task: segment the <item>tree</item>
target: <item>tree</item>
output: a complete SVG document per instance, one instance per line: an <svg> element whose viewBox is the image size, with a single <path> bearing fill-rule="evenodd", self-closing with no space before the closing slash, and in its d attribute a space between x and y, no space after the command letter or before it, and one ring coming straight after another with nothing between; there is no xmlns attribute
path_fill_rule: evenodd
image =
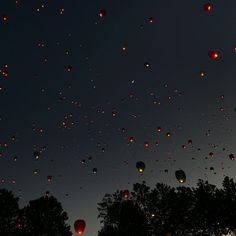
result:
<svg viewBox="0 0 236 236"><path fill-rule="evenodd" d="M180 236L184 235L189 236L220 236L230 234L236 235L236 185L233 180L226 177L223 182L223 188L220 189L215 186L201 180L200 179L196 187L192 188L182 186L176 188L160 183L159 183L152 189L144 182L140 184L134 184L133 189L130 195L129 199L124 199L120 190L111 195L107 194L98 205L99 217L103 226L98 235L101 236L122 236L127 235L134 236L147 235Z"/></svg>
<svg viewBox="0 0 236 236"><path fill-rule="evenodd" d="M150 235L149 230L148 222L145 215L140 206L137 205L134 201L128 200L122 200L122 192L116 192L113 196L109 195L106 195L102 203L99 204L100 218L103 218L102 222L104 223L104 228L97 234L100 236L146 236Z"/></svg>
<svg viewBox="0 0 236 236"><path fill-rule="evenodd" d="M19 209L18 202L19 198L15 197L14 196L12 192L5 189L0 189L0 229L1 235L7 236L11 236L15 235L17 228L17 222L19 214Z"/></svg>
<svg viewBox="0 0 236 236"><path fill-rule="evenodd" d="M23 209L23 226L24 224L23 231L23 235L36 236L71 236L72 234L70 230L70 226L66 222L68 219L67 213L63 210L61 205L54 196L46 196L29 202L28 206Z"/></svg>

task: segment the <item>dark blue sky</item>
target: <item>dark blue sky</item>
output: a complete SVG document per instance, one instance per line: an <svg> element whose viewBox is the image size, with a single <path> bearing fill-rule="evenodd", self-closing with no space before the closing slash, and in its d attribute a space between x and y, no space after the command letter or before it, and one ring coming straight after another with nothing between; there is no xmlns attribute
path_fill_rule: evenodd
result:
<svg viewBox="0 0 236 236"><path fill-rule="evenodd" d="M144 180L151 185L160 182L177 185L174 173L179 168L183 169L187 176L186 185L193 186L199 177L219 185L225 174L235 178L235 162L230 160L227 155L236 153L235 139L236 99L235 87L236 65L236 52L234 48L236 44L236 4L235 0L219 1L210 1L213 6L212 12L208 13L203 10L204 1L114 0L78 0L22 1L18 4L13 0L0 0L0 14L8 17L7 21L0 20L0 68L9 72L8 78L0 74L0 139L2 156L0 160L0 179L6 180L0 186L12 190L21 197L21 206L25 205L29 200L39 197L48 190L61 201L64 209L68 212L71 224L78 218L84 218L88 224L84 236L95 236L99 227L97 216L97 204L106 193L111 193L118 189L130 189L132 184ZM137 161L145 161L146 169L142 176L138 174L135 166ZM209 50L216 50L220 57L214 60L208 57ZM42 150L39 160L34 159L32 152ZM108 12L104 18L99 17L99 9L104 9ZM123 51L121 46L128 43L128 50ZM52 183L47 182L47 175L52 175ZM134 137L134 142L130 145L128 137ZM149 141L149 148L144 147L144 141ZM98 169L97 175L92 173L93 167ZM144 66L145 62L151 63L149 69ZM154 17L154 23L149 23L149 17ZM201 78L200 71L205 71L205 77ZM157 126L161 126L161 133L156 131ZM166 136L167 131L171 133L171 138ZM215 154L211 158L209 152ZM190 138L193 143L188 145ZM62 7L64 12L60 14Z"/></svg>

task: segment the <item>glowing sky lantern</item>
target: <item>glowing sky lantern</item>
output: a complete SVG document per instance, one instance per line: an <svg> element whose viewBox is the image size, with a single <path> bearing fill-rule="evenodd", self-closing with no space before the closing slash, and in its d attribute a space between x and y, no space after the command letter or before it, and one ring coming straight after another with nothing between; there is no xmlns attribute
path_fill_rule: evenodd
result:
<svg viewBox="0 0 236 236"><path fill-rule="evenodd" d="M209 12L211 12L213 8L212 4L210 3L205 3L203 6L204 11Z"/></svg>
<svg viewBox="0 0 236 236"><path fill-rule="evenodd" d="M82 235L85 229L86 225L85 221L81 219L79 219L75 221L74 224L74 229L77 234Z"/></svg>
<svg viewBox="0 0 236 236"><path fill-rule="evenodd" d="M94 173L92 174L96 174L98 170L96 169L98 168L93 168L92 172Z"/></svg>
<svg viewBox="0 0 236 236"><path fill-rule="evenodd" d="M149 62L145 62L144 64L145 68L150 68L150 63Z"/></svg>
<svg viewBox="0 0 236 236"><path fill-rule="evenodd" d="M73 68L70 64L67 68L67 71L70 72L71 72Z"/></svg>
<svg viewBox="0 0 236 236"><path fill-rule="evenodd" d="M186 175L184 171L182 170L178 170L175 172L175 176L179 183L185 183L186 181Z"/></svg>
<svg viewBox="0 0 236 236"><path fill-rule="evenodd" d="M149 23L154 23L154 17L149 17L148 20Z"/></svg>
<svg viewBox="0 0 236 236"><path fill-rule="evenodd" d="M47 181L50 182L52 181L52 176L50 175L48 176L47 177Z"/></svg>
<svg viewBox="0 0 236 236"><path fill-rule="evenodd" d="M34 158L37 160L38 160L40 156L40 152L36 151L33 153Z"/></svg>
<svg viewBox="0 0 236 236"><path fill-rule="evenodd" d="M235 159L234 154L229 154L229 158L230 160L234 160Z"/></svg>
<svg viewBox="0 0 236 236"><path fill-rule="evenodd" d="M107 15L107 11L105 9L101 9L99 12L99 15L101 18L106 16Z"/></svg>
<svg viewBox="0 0 236 236"><path fill-rule="evenodd" d="M161 126L157 127L156 131L157 129L157 132L161 132L161 127L159 127Z"/></svg>
<svg viewBox="0 0 236 236"><path fill-rule="evenodd" d="M147 148L149 147L149 142L147 141L144 142L144 147Z"/></svg>
<svg viewBox="0 0 236 236"><path fill-rule="evenodd" d="M125 42L122 46L122 50L125 51L129 50L128 49L128 44L126 43Z"/></svg>
<svg viewBox="0 0 236 236"><path fill-rule="evenodd" d="M1 16L1 17L4 22L8 21L8 16L4 14L4 15Z"/></svg>
<svg viewBox="0 0 236 236"><path fill-rule="evenodd" d="M132 143L134 142L134 138L133 137L129 137L129 142Z"/></svg>
<svg viewBox="0 0 236 236"><path fill-rule="evenodd" d="M206 72L204 71L200 71L200 77L203 78L206 76Z"/></svg>
<svg viewBox="0 0 236 236"><path fill-rule="evenodd" d="M145 163L141 161L140 161L136 163L136 168L138 169L139 173L143 173L145 169Z"/></svg>
<svg viewBox="0 0 236 236"><path fill-rule="evenodd" d="M117 116L117 113L114 109L112 112L112 116L115 117Z"/></svg>
<svg viewBox="0 0 236 236"><path fill-rule="evenodd" d="M129 197L129 190L124 190L122 193L123 198L128 199Z"/></svg>
<svg viewBox="0 0 236 236"><path fill-rule="evenodd" d="M220 56L219 55L215 50L210 50L208 54L208 56L212 59L216 59Z"/></svg>

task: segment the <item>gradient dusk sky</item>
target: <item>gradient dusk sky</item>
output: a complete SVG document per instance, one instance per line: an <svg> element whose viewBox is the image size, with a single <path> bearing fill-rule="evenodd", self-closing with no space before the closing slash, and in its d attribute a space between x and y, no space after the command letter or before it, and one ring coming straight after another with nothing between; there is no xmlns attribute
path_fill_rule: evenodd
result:
<svg viewBox="0 0 236 236"><path fill-rule="evenodd" d="M212 8L210 12L204 10L205 1L187 0L61 0L0 0L0 143L0 173L1 187L11 190L20 198L20 205L24 206L30 200L40 197L48 191L57 198L68 213L73 231L73 222L79 218L85 219L87 225L84 236L96 236L100 227L98 218L97 203L101 201L105 193L111 193L118 189L131 189L133 183L145 181L152 186L159 181L175 186L179 185L174 176L177 169L183 169L187 177L186 186L194 186L199 178L209 181L214 184L220 185L225 175L235 178L235 161L230 160L229 154L236 154L236 15L236 0L220 0L210 1ZM145 171L141 176L136 169L136 161L143 161L146 165ZM40 157L37 161L32 154L36 151L40 151ZM214 59L209 57L209 51L213 51L218 57ZM100 10L105 10L105 16L99 17ZM49 175L53 177L51 182L46 181ZM97 173L93 174L93 168L97 168Z"/></svg>

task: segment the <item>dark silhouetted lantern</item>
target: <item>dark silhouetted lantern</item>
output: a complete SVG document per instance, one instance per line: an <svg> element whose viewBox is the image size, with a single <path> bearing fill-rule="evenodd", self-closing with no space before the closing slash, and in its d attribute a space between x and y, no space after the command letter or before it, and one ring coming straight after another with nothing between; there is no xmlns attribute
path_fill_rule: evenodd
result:
<svg viewBox="0 0 236 236"><path fill-rule="evenodd" d="M179 183L185 183L186 181L186 175L184 171L182 170L177 170L175 173L176 179L177 179Z"/></svg>
<svg viewBox="0 0 236 236"><path fill-rule="evenodd" d="M140 173L143 173L145 169L145 165L144 162L140 161L136 163L136 167Z"/></svg>

